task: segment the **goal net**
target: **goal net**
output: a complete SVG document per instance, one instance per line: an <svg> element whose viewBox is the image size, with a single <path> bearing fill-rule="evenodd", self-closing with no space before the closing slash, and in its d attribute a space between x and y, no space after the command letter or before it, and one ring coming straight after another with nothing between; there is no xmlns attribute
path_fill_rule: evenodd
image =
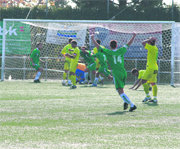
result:
<svg viewBox="0 0 180 149"><path fill-rule="evenodd" d="M158 75L158 84L180 84L180 71L179 67L180 61L179 43L180 39L180 24L173 22L161 22L127 21L88 21L44 20L18 20L4 19L3 24L2 51L1 61L2 59L1 76L1 80L12 79L20 79L24 80L33 78L35 74L35 70L30 65L30 61L29 57L33 49L35 49L38 42L43 43L43 48L41 51L41 59L45 61L45 63L40 65L45 69L42 75L42 79L61 80L63 72L64 58L60 53L63 48L68 42L68 38L72 38L76 40L79 46L86 45L91 51L94 47L90 37L90 33L95 33L95 38L101 40L101 44L107 48L109 48L109 44L110 40L117 40L118 44L118 48L124 45L131 37L133 32L137 33L135 40L125 55L125 67L128 73L127 83L132 83L135 79L131 74L131 69L134 68L141 70L146 68L146 62L147 52L141 44L142 41L152 36L157 38L157 46L159 50L158 61L159 68Z"/></svg>

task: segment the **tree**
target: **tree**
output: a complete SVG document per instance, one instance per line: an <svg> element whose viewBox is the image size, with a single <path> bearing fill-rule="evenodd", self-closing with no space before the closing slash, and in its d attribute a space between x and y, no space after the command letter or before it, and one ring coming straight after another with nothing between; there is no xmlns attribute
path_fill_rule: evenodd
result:
<svg viewBox="0 0 180 149"><path fill-rule="evenodd" d="M53 2L55 7L57 8L61 7L59 8L65 8L67 5L68 4L68 0L51 0L49 1L50 3Z"/></svg>
<svg viewBox="0 0 180 149"><path fill-rule="evenodd" d="M119 2L119 8L124 7L126 6L127 2L127 0L118 0Z"/></svg>

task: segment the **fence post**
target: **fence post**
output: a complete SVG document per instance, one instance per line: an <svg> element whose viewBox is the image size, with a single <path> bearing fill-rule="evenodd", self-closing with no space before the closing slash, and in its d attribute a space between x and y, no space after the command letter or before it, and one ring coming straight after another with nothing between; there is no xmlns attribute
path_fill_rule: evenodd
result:
<svg viewBox="0 0 180 149"><path fill-rule="evenodd" d="M47 81L47 66L48 62L46 57L45 62L45 67L46 67L45 71L46 69L45 74L45 81Z"/></svg>
<svg viewBox="0 0 180 149"><path fill-rule="evenodd" d="M158 68L159 66L158 71L158 77L157 75L158 81L158 85L160 82L160 75L161 63L160 62L162 61L158 60Z"/></svg>
<svg viewBox="0 0 180 149"><path fill-rule="evenodd" d="M25 80L26 70L26 62L25 64L26 60L26 57L24 55L23 60L23 67L24 65L23 72L23 80Z"/></svg>

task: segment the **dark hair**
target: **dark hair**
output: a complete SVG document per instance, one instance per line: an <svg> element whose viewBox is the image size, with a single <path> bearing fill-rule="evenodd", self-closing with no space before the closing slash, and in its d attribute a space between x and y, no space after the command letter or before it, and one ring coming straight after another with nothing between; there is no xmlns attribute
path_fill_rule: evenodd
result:
<svg viewBox="0 0 180 149"><path fill-rule="evenodd" d="M110 42L110 46L113 50L114 49L117 47L117 41L113 40L111 41Z"/></svg>
<svg viewBox="0 0 180 149"><path fill-rule="evenodd" d="M71 43L77 45L77 42L74 40L72 40Z"/></svg>
<svg viewBox="0 0 180 149"><path fill-rule="evenodd" d="M82 46L81 49L83 48L87 49L87 47L86 46Z"/></svg>
<svg viewBox="0 0 180 149"><path fill-rule="evenodd" d="M69 44L73 39L71 38L69 38L68 40Z"/></svg>
<svg viewBox="0 0 180 149"><path fill-rule="evenodd" d="M101 42L99 39L97 40L96 41L100 46Z"/></svg>
<svg viewBox="0 0 180 149"><path fill-rule="evenodd" d="M153 41L150 41L150 43L153 47L154 46L156 41L155 40L151 40Z"/></svg>
<svg viewBox="0 0 180 149"><path fill-rule="evenodd" d="M134 68L131 70L132 75L133 73L134 75L137 71L138 73L138 69Z"/></svg>
<svg viewBox="0 0 180 149"><path fill-rule="evenodd" d="M36 47L39 47L39 45L43 44L40 42L39 41L36 45Z"/></svg>

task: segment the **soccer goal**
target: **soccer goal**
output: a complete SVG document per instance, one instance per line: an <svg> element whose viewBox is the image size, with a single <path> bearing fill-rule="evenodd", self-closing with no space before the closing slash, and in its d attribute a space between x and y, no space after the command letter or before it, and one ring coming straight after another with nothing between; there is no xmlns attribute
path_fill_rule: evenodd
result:
<svg viewBox="0 0 180 149"><path fill-rule="evenodd" d="M158 76L158 84L180 84L180 45L180 24L175 22L163 21L159 22L153 21L97 21L63 20L34 20L12 19L3 19L3 38L1 38L2 42L2 54L1 80L14 79L26 80L27 79L32 79L35 73L34 69L30 67L30 62L29 57L32 50L36 48L36 44L39 42L43 42L43 49L41 52L41 57L46 63L41 65L44 69L42 76L43 79L48 80L58 80L62 79L64 59L60 53L62 49L67 43L69 38L73 38L78 42L78 46L87 46L91 51L94 47L90 37L90 33L95 33L95 38L100 39L102 45L109 49L110 40L118 40L118 47L123 46L130 38L133 32L137 32L137 35L134 42L125 55L125 67L128 73L127 84L135 81L130 72L132 68L145 69L146 67L146 62L147 52L142 45L141 42L145 39L152 36L157 38L157 47L159 48L158 63L159 67Z"/></svg>

